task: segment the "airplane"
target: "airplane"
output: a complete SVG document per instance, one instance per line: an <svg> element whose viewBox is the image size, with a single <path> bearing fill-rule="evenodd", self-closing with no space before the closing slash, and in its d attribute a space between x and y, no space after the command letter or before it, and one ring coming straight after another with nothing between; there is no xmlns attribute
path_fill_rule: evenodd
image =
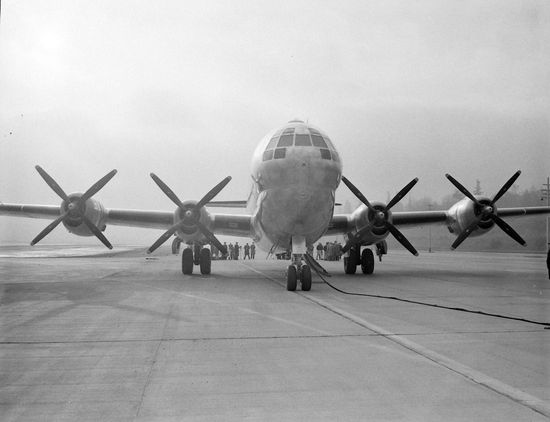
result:
<svg viewBox="0 0 550 422"><path fill-rule="evenodd" d="M202 274L211 274L211 252L207 245L213 245L223 253L228 252L215 235L225 235L250 238L262 249L271 253L291 251L291 262L287 270L286 289L295 292L299 281L302 291L310 291L312 283L312 268L319 273L325 270L306 252L324 235L343 235L346 242L342 248L345 274L355 274L359 265L365 275L374 272L374 255L371 249L360 247L374 245L380 258L387 253L386 239L390 234L413 255L419 254L397 227L407 227L430 224L444 224L457 237L450 248L455 249L469 236L482 236L497 226L518 243L526 245L520 235L500 217L550 214L550 207L522 207L497 209L496 203L514 183L521 173L517 171L492 198L472 194L457 180L447 173L447 178L465 197L446 210L395 212L391 210L418 182L416 177L401 189L388 203L370 202L354 184L342 174L343 167L341 158L330 138L323 131L301 120L292 120L285 125L272 131L261 140L252 157L252 187L246 206L246 214L226 214L210 212L209 207L242 207L245 201L212 201L232 178L226 177L198 200L181 200L171 188L155 173L149 174L154 182L176 206L175 211L155 211L105 208L94 196L113 178L117 171L112 170L83 193L66 194L57 182L39 165L35 168L48 185L62 200L60 206L13 204L0 203L0 215L47 219L55 219L31 241L31 245L36 244L61 223L71 233L78 236L95 236L111 250L112 246L103 233L108 225L160 229L166 231L147 249L150 254L174 235L173 246L182 242L188 246L182 250L182 273L191 275L196 264ZM342 181L363 204L349 214L335 214L335 192Z"/></svg>

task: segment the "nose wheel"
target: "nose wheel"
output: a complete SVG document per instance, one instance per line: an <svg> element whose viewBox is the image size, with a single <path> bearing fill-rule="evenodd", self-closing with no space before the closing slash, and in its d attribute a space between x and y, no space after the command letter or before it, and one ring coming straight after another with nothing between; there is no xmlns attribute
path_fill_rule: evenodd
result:
<svg viewBox="0 0 550 422"><path fill-rule="evenodd" d="M290 265L287 270L287 291L296 291L299 279L302 291L310 291L312 284L312 276L311 269L308 265L299 263L299 265L295 264Z"/></svg>

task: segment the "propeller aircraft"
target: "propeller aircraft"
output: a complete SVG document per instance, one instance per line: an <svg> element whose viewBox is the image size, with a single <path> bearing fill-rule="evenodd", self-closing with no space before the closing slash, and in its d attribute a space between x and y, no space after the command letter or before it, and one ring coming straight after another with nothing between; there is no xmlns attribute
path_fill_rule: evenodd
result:
<svg viewBox="0 0 550 422"><path fill-rule="evenodd" d="M390 234L413 255L418 255L417 251L397 227L407 227L431 224L444 224L457 237L450 248L455 249L470 236L484 235L496 225L515 241L525 246L525 241L502 217L533 215L550 213L550 207L535 207L497 208L496 203L508 190L520 175L519 170L506 182L493 198L474 195L448 173L447 178L465 197L446 210L404 212L392 211L393 207L407 195L417 182L415 178L401 189L388 203L370 202L356 186L342 174L342 161L330 138L319 129L299 120L294 120L271 132L261 140L252 157L252 187L248 201L212 201L231 180L230 176L226 177L197 201L183 200L156 174L149 174L154 182L177 207L171 211L157 211L105 208L94 196L113 178L117 171L113 169L83 193L66 194L57 182L40 166L35 166L38 173L62 201L59 206L14 204L0 203L0 215L47 219L55 219L30 242L35 245L62 223L70 233L80 236L96 236L108 249L113 247L103 233L108 225L148 228L165 231L149 248L146 253L152 253L174 235L173 243L183 242L188 246L182 250L182 272L190 275L197 264L202 274L211 273L211 253L207 245L213 245L223 253L228 253L216 235L226 235L250 238L262 249L273 253L291 250L291 262L287 270L287 290L295 291L299 283L303 291L310 291L312 282L311 267L318 271L323 269L306 251L324 235L343 235L347 241L343 247L345 274L354 274L359 266L366 275L374 272L374 255L371 249L361 247L374 245L379 256L387 253L386 239ZM342 181L363 204L349 214L334 214L335 192ZM246 214L225 214L211 212L214 207L240 207L246 205Z"/></svg>

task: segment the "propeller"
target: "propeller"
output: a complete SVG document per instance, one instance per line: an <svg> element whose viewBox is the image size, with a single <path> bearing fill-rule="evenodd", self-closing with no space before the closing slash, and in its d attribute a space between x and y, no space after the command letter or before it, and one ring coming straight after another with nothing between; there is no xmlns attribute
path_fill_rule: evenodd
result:
<svg viewBox="0 0 550 422"><path fill-rule="evenodd" d="M159 237L147 251L147 253L151 253L169 239L176 231L185 227L191 227L195 226L213 245L225 254L227 253L227 249L204 224L200 222L201 209L217 195L230 181L231 177L229 176L224 179L213 188L199 201L195 204L183 204L176 194L155 174L151 173L150 175L153 180L172 202L177 205L182 214L182 219L168 229L164 234Z"/></svg>
<svg viewBox="0 0 550 422"><path fill-rule="evenodd" d="M106 185L114 176L118 170L113 170L104 176L88 189L85 193L80 196L74 195L68 196L59 185L44 169L37 165L35 167L37 171L48 185L63 201L62 207L64 211L60 216L51 223L43 230L31 241L31 245L34 245L40 241L62 222L70 220L72 224L75 223L78 225L84 223L95 236L109 249L113 248L111 244L95 224L85 215L86 207L86 201L94 195Z"/></svg>
<svg viewBox="0 0 550 422"><path fill-rule="evenodd" d="M475 205L475 212L478 219L469 226L460 234L450 248L455 250L477 227L480 221L490 219L506 233L510 237L523 246L527 245L525 240L510 226L496 214L495 204L509 189L521 174L519 169L502 187L490 202L485 201L481 202L473 195L459 182L449 174L445 175L448 180L462 193L472 201Z"/></svg>
<svg viewBox="0 0 550 422"><path fill-rule="evenodd" d="M418 252L406 238L388 219L388 211L400 201L413 187L418 181L417 177L410 182L395 195L385 207L374 207L360 191L346 177L342 176L342 180L346 185L359 200L366 205L368 209L373 215L373 225L378 228L383 228L390 232L396 239L400 243L409 251L414 255L418 257ZM342 249L342 252L347 252L354 244L358 243L366 232L372 228L370 227L365 227L357 232L356 235L351 238Z"/></svg>

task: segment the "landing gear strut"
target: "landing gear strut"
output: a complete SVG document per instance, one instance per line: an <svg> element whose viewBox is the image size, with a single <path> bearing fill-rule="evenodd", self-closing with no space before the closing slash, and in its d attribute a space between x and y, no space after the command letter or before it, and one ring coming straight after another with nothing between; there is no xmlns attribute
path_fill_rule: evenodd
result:
<svg viewBox="0 0 550 422"><path fill-rule="evenodd" d="M182 253L182 270L183 274L189 275L193 273L193 269L194 265L199 265L201 274L206 275L211 273L211 253L209 249L205 248L200 245L195 244L192 248L190 247L184 249Z"/></svg>

